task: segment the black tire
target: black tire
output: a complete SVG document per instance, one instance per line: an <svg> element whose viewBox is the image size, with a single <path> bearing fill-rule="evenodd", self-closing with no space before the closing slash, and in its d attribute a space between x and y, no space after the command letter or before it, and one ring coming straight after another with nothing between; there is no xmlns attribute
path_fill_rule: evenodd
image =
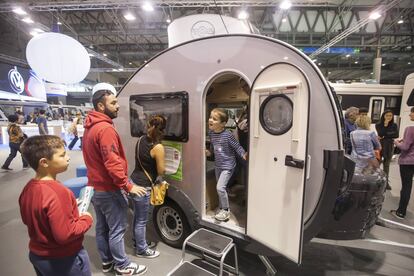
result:
<svg viewBox="0 0 414 276"><path fill-rule="evenodd" d="M177 248L181 248L184 241L189 235L191 230L189 226L187 218L184 213L178 205L174 202L170 200L166 200L163 205L156 206L153 211L153 222L157 233L163 242L173 247Z"/></svg>

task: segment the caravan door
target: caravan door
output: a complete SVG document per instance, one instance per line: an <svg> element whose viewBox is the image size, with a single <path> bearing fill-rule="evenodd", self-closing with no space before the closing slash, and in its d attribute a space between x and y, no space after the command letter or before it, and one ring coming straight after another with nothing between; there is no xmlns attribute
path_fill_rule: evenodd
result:
<svg viewBox="0 0 414 276"><path fill-rule="evenodd" d="M301 262L302 251L304 186L307 168L311 158L307 154L307 139L310 95L307 79L299 69L292 65L285 63L278 63L265 68L257 77L253 84L250 101L250 112L249 171L247 229L247 235L269 247L297 263Z"/></svg>

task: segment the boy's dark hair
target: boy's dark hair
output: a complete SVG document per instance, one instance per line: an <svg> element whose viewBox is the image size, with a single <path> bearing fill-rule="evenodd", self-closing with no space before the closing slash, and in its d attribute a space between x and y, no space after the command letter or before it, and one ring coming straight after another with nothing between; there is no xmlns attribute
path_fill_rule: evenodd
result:
<svg viewBox="0 0 414 276"><path fill-rule="evenodd" d="M221 122L227 123L228 119L228 114L225 109L221 108L215 108L210 112L214 113L213 112L218 114Z"/></svg>
<svg viewBox="0 0 414 276"><path fill-rule="evenodd" d="M105 103L105 98L108 96L114 94L111 91L107 90L100 90L96 92L95 92L92 97L92 101L94 109L97 110L98 104L99 103Z"/></svg>
<svg viewBox="0 0 414 276"><path fill-rule="evenodd" d="M368 108L364 107L360 107L359 109L359 113L368 113Z"/></svg>
<svg viewBox="0 0 414 276"><path fill-rule="evenodd" d="M35 171L38 169L39 161L41 158L45 158L51 160L57 149L65 147L65 143L60 137L53 135L37 135L28 138L24 141L20 147L20 150L23 157L27 162Z"/></svg>
<svg viewBox="0 0 414 276"><path fill-rule="evenodd" d="M42 110L39 111L40 116L41 115L43 115L47 112L46 111L42 109Z"/></svg>
<svg viewBox="0 0 414 276"><path fill-rule="evenodd" d="M8 120L10 123L14 123L18 121L18 116L14 114L12 114L8 116Z"/></svg>

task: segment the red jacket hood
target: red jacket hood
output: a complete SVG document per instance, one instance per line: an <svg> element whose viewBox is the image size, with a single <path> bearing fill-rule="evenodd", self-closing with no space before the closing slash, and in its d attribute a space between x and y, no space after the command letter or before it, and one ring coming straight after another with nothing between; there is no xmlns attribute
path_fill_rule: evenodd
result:
<svg viewBox="0 0 414 276"><path fill-rule="evenodd" d="M94 110L90 112L89 111L88 115L85 120L84 125L85 128L90 128L95 124L101 122L106 122L110 124L113 124L113 122L111 118L105 114Z"/></svg>

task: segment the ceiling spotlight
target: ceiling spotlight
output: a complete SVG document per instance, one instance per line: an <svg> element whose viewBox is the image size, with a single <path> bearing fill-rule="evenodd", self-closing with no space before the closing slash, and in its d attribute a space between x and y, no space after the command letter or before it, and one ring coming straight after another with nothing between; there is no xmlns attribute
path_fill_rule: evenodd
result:
<svg viewBox="0 0 414 276"><path fill-rule="evenodd" d="M27 18L22 19L22 21L28 24L31 24L35 22L29 17L25 17Z"/></svg>
<svg viewBox="0 0 414 276"><path fill-rule="evenodd" d="M113 67L112 72L114 72L118 71L118 70L114 68Z"/></svg>
<svg viewBox="0 0 414 276"><path fill-rule="evenodd" d="M357 64L360 62L356 61L353 63Z"/></svg>
<svg viewBox="0 0 414 276"><path fill-rule="evenodd" d="M123 68L119 68L121 69L119 69L117 70L121 72L125 70Z"/></svg>
<svg viewBox="0 0 414 276"><path fill-rule="evenodd" d="M57 23L58 25L62 25L62 22L58 21Z"/></svg>
<svg viewBox="0 0 414 276"><path fill-rule="evenodd" d="M154 11L154 9L153 5L149 2L145 2L142 6L142 9L145 11L150 12Z"/></svg>
<svg viewBox="0 0 414 276"><path fill-rule="evenodd" d="M369 16L370 19L375 20L381 17L381 14L378 12L372 12Z"/></svg>
<svg viewBox="0 0 414 276"><path fill-rule="evenodd" d="M370 75L373 75L375 73L371 72Z"/></svg>
<svg viewBox="0 0 414 276"><path fill-rule="evenodd" d="M330 72L328 72L328 75L332 73Z"/></svg>
<svg viewBox="0 0 414 276"><path fill-rule="evenodd" d="M289 9L292 5L290 1L286 0L282 2L279 7L284 10L285 10Z"/></svg>
<svg viewBox="0 0 414 276"><path fill-rule="evenodd" d="M95 47L92 45L90 45L89 48L92 49Z"/></svg>
<svg viewBox="0 0 414 276"><path fill-rule="evenodd" d="M238 19L242 20L246 20L249 16L249 15L245 10L241 10L238 15Z"/></svg>
<svg viewBox="0 0 414 276"><path fill-rule="evenodd" d="M129 65L132 65L132 62L129 62Z"/></svg>
<svg viewBox="0 0 414 276"><path fill-rule="evenodd" d="M136 17L130 12L128 12L124 14L124 18L129 21L132 21L136 19Z"/></svg>
<svg viewBox="0 0 414 276"><path fill-rule="evenodd" d="M103 53L103 56L106 57L107 55L107 53Z"/></svg>
<svg viewBox="0 0 414 276"><path fill-rule="evenodd" d="M383 63L382 66L385 66L387 64Z"/></svg>
<svg viewBox="0 0 414 276"><path fill-rule="evenodd" d="M405 20L401 19L396 23L401 24L405 22L403 21Z"/></svg>
<svg viewBox="0 0 414 276"><path fill-rule="evenodd" d="M283 18L282 21L283 23L287 21L287 18Z"/></svg>
<svg viewBox="0 0 414 276"><path fill-rule="evenodd" d="M347 54L346 56L347 58L350 57L350 54Z"/></svg>
<svg viewBox="0 0 414 276"><path fill-rule="evenodd" d="M318 65L319 66L321 66L323 64L319 62Z"/></svg>
<svg viewBox="0 0 414 276"><path fill-rule="evenodd" d="M28 13L26 12L20 7L15 7L17 8L13 9L13 12L19 15L25 15Z"/></svg>
<svg viewBox="0 0 414 276"><path fill-rule="evenodd" d="M411 62L406 63L409 65L411 65Z"/></svg>
<svg viewBox="0 0 414 276"><path fill-rule="evenodd" d="M171 23L171 19L169 18L167 18L166 21L167 23Z"/></svg>

